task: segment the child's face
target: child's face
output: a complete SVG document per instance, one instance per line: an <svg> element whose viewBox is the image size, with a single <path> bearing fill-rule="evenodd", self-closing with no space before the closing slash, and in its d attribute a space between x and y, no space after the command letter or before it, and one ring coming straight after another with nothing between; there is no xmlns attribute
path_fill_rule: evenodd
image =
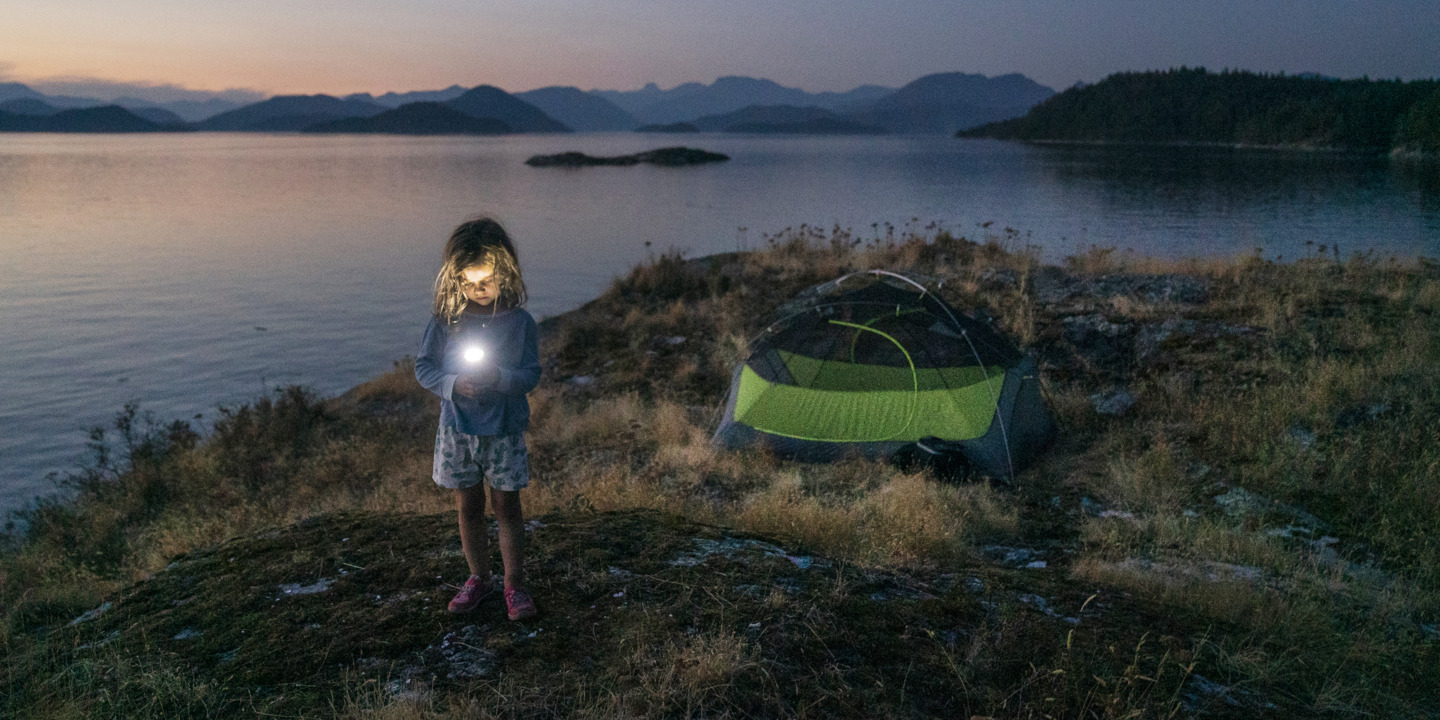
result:
<svg viewBox="0 0 1440 720"><path fill-rule="evenodd" d="M465 269L461 272L462 282L462 292L470 302L482 307L488 307L498 299L500 295L498 281L494 273L494 265L476 265Z"/></svg>

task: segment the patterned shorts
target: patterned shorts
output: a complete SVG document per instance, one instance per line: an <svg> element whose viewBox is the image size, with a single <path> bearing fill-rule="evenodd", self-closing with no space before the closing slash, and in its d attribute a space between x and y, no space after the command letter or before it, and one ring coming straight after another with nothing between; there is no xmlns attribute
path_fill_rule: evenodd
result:
<svg viewBox="0 0 1440 720"><path fill-rule="evenodd" d="M516 491L529 485L528 456L523 433L494 436L475 436L462 433L450 427L442 425L437 432L434 454L433 479L437 485L450 489L464 489L478 484L483 477L491 487L503 491Z"/></svg>

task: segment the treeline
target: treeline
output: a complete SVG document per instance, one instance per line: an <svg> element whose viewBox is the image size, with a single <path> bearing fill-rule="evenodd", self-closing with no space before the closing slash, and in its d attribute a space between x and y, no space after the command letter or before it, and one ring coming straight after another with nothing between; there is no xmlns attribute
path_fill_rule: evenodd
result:
<svg viewBox="0 0 1440 720"><path fill-rule="evenodd" d="M958 133L961 137L989 137L1002 139L1158 143L1204 143L1406 150L1424 152L1440 152L1440 81L1344 80L1235 71L1212 73L1203 68L1182 68L1163 71L1117 73L1094 85L1078 86L1049 98L1021 118L993 123Z"/></svg>
<svg viewBox="0 0 1440 720"><path fill-rule="evenodd" d="M1436 90L1412 107L1401 120L1395 139L1394 150L1401 153L1427 154L1433 156L1440 156L1440 90Z"/></svg>
<svg viewBox="0 0 1440 720"><path fill-rule="evenodd" d="M110 106L62 110L49 115L34 115L0 110L0 132L129 133L140 132L176 132L190 129L184 125L160 123L143 118L120 106Z"/></svg>

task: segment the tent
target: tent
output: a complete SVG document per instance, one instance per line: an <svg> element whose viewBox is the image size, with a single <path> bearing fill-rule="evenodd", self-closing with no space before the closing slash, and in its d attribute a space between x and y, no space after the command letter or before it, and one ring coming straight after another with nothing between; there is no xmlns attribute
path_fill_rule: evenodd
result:
<svg viewBox="0 0 1440 720"><path fill-rule="evenodd" d="M959 452L979 473L1010 479L1054 437L1054 423L1040 392L1035 363L987 325L956 311L925 286L901 274L875 270L853 273L802 292L778 311L776 320L751 344L751 355L736 368L715 442L731 449L763 444L782 457L822 463L853 455L884 459L916 450L936 455Z"/></svg>

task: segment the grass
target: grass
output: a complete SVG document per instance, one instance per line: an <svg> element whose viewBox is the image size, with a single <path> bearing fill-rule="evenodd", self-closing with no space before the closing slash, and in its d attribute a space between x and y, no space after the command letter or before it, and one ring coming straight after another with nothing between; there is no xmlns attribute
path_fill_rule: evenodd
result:
<svg viewBox="0 0 1440 720"><path fill-rule="evenodd" d="M666 253L619 279L599 298L542 326L543 383L532 395L532 487L524 495L527 515L545 524L532 532L530 573L545 612L538 624L510 625L497 614L457 619L439 608L462 571L451 498L428 480L437 401L415 385L408 362L336 399L293 388L224 411L207 436L127 407L94 441L94 461L66 478L72 495L39 504L0 554L4 713L30 717L240 715L375 717L1142 717L1179 716L1428 717L1440 712L1440 534L1440 448L1433 435L1440 418L1440 266L1429 260L1342 259L1328 247L1285 265L1256 257L1167 262L1098 248L1046 267L1007 229L975 242L916 224L861 234L803 226L765 237L763 250L690 260ZM945 481L926 471L870 462L802 466L757 453L721 453L708 442L733 367L775 307L804 287L871 266L928 276L952 303L989 319L1035 353L1062 438L1011 486ZM1098 415L1090 396L1123 385L1137 401L1122 417ZM323 579L325 591L289 597L279 588ZM705 546L741 548L675 564ZM70 623L107 600L113 608L90 622ZM815 561L805 569L765 547Z"/></svg>

